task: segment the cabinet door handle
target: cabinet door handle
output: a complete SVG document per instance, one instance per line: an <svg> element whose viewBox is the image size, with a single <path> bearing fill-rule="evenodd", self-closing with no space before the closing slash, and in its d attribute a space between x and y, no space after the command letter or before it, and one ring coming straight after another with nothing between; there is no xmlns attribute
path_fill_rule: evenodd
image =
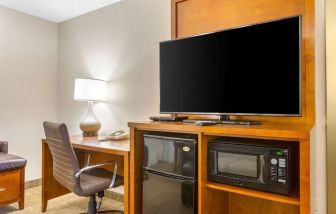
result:
<svg viewBox="0 0 336 214"><path fill-rule="evenodd" d="M5 188L1 188L0 186L0 192L6 191L6 189Z"/></svg>

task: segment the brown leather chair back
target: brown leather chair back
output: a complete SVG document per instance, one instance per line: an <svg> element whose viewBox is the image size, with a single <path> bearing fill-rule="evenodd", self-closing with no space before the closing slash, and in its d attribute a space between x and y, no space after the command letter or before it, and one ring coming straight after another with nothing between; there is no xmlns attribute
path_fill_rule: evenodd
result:
<svg viewBox="0 0 336 214"><path fill-rule="evenodd" d="M44 122L43 124L45 132L47 142L52 154L53 160L53 175L56 180L61 184L71 191L75 191L76 185L75 174L80 170L77 158L74 151L70 141L68 130L64 123L58 123Z"/></svg>

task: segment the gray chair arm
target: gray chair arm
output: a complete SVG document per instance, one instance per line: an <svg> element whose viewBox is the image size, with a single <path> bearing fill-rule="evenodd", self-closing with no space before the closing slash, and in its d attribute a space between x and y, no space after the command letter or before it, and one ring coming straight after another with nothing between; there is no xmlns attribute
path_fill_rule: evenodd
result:
<svg viewBox="0 0 336 214"><path fill-rule="evenodd" d="M0 152L7 153L8 153L8 143L5 141L0 141Z"/></svg>
<svg viewBox="0 0 336 214"><path fill-rule="evenodd" d="M109 165L114 164L114 168L113 173L112 180L110 185L109 188L113 187L114 184L116 179L117 171L117 162L115 161L110 161L108 162L99 164L85 167L79 170L75 175L75 177L78 183L81 183L79 182L80 176L83 172L88 171L95 168L98 168Z"/></svg>

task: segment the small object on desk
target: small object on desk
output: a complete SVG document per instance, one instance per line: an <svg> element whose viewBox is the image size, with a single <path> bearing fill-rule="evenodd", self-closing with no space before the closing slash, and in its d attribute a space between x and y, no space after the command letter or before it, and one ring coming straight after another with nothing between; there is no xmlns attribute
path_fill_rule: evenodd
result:
<svg viewBox="0 0 336 214"><path fill-rule="evenodd" d="M129 133L127 133L123 130L118 130L120 131L116 131L112 133L108 136L102 139L97 140L99 141L102 142L100 141L116 140L124 140L129 139Z"/></svg>
<svg viewBox="0 0 336 214"><path fill-rule="evenodd" d="M199 126L203 126L214 125L219 124L215 121L199 121L195 122L195 125Z"/></svg>
<svg viewBox="0 0 336 214"><path fill-rule="evenodd" d="M189 118L186 116L152 116L151 115L150 120L155 121L159 121L174 122L180 122Z"/></svg>

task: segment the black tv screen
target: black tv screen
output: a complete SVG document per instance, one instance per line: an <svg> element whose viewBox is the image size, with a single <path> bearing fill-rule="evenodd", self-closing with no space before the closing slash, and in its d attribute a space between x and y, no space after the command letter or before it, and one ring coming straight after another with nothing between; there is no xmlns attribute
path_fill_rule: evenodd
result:
<svg viewBox="0 0 336 214"><path fill-rule="evenodd" d="M269 22L186 38L161 42L160 47L160 113L169 113L248 115L269 115L280 116L284 115L301 116L301 97L300 93L301 65L301 16Z"/></svg>

